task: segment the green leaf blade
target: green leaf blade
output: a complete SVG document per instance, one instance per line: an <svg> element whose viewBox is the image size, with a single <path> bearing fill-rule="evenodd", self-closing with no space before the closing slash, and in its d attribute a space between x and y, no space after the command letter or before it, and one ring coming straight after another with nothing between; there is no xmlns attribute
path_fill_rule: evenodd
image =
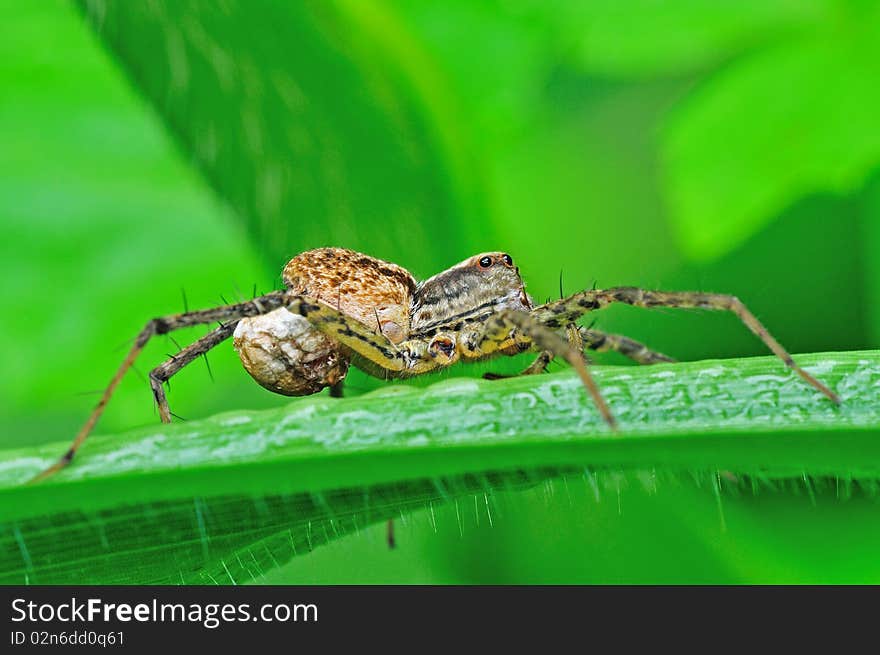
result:
<svg viewBox="0 0 880 655"><path fill-rule="evenodd" d="M461 495L532 484L545 478L578 471L655 470L671 475L688 471L726 471L760 477L838 476L848 480L880 476L880 351L799 355L799 362L841 394L842 406L835 406L770 357L644 367L598 367L595 375L621 425L621 434L609 433L576 377L569 372L501 381L449 380L424 389L393 387L352 399L307 398L279 410L228 413L198 421L92 438L75 463L46 483L22 487L22 482L57 455L65 444L55 444L28 451L6 451L0 458L0 501L3 505L1 578L20 581L29 562L43 561L28 574L42 582L77 579L119 581L119 571L133 571L125 581L193 581L236 551L290 532L290 557L367 525L432 502L444 502ZM74 563L98 557L145 557L143 567L77 568ZM110 548L106 532L115 525L121 543ZM309 532L316 524L330 531L319 539ZM59 567L55 576L44 560L51 556ZM207 538L203 510L213 515ZM85 536L67 539L66 529ZM53 551L66 538L72 545Z"/></svg>

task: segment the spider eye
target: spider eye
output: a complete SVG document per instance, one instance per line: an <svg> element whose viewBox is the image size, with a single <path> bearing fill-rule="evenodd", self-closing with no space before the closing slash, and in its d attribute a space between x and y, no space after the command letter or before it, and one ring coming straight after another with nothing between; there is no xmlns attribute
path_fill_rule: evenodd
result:
<svg viewBox="0 0 880 655"><path fill-rule="evenodd" d="M479 266L482 268L488 268L492 266L493 262L492 258L489 256L483 256L479 261Z"/></svg>
<svg viewBox="0 0 880 655"><path fill-rule="evenodd" d="M502 257L502 261L506 266L511 267L513 266L513 261L510 255L505 253Z"/></svg>

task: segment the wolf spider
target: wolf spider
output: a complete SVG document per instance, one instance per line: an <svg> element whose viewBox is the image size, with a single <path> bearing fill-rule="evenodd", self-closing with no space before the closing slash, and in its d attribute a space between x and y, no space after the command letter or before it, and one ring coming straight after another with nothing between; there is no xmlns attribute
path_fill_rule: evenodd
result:
<svg viewBox="0 0 880 655"><path fill-rule="evenodd" d="M189 363L232 336L244 366L257 382L276 393L304 396L342 383L350 364L380 378L406 378L448 367L461 362L534 351L540 354L522 374L540 374L554 357L565 358L578 374L605 422L616 430L616 421L590 374L583 349L617 351L643 365L674 360L626 337L577 326L574 322L586 314L616 302L641 307L698 308L733 312L766 346L805 381L837 404L839 396L796 364L789 354L736 296L709 293L653 291L630 287L584 290L562 299L535 306L510 255L502 252L483 253L470 258L420 283L402 267L347 249L323 248L299 254L283 268L284 288L241 303L165 316L148 321L67 453L31 481L43 480L68 464L96 424L117 385L152 336L195 325L219 322L219 326L150 372L150 382L161 420L168 424L172 417L162 384Z"/></svg>

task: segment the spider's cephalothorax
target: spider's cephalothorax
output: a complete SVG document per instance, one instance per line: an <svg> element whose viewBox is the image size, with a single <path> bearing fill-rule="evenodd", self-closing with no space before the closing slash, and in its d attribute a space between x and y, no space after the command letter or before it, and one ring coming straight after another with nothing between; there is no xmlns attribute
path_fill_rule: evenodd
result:
<svg viewBox="0 0 880 655"><path fill-rule="evenodd" d="M526 311L532 310L532 303L525 291L523 282L509 254L499 252L476 255L419 284L414 295L411 311L411 330L416 333L424 333L445 325L467 324L482 320L491 313L507 309Z"/></svg>
<svg viewBox="0 0 880 655"><path fill-rule="evenodd" d="M616 302L641 307L699 308L732 312L781 359L806 382L833 401L840 402L835 393L796 364L745 305L734 296L699 292L666 292L627 287L587 290L534 307L510 255L502 252L483 253L470 258L419 284L400 266L346 249L322 248L297 255L283 268L286 288L241 303L152 319L146 324L90 416L63 457L33 479L43 479L68 464L95 425L116 386L151 337L188 326L219 322L219 326L150 372L150 382L162 422L172 421L163 383L189 363L234 334L234 342L245 368L263 387L287 395L307 395L342 381L351 364L379 377L408 377L440 369L464 360L476 360L533 350L539 355L523 374L541 373L555 356L567 360L579 375L604 420L614 429L616 421L589 373L583 349L615 350L643 365L673 360L631 339L575 325L582 316Z"/></svg>

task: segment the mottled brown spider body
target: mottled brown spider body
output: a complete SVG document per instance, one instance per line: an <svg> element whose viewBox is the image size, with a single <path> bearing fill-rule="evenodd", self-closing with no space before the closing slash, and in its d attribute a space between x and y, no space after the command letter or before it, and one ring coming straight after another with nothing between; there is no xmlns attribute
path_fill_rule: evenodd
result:
<svg viewBox="0 0 880 655"><path fill-rule="evenodd" d="M300 254L288 262L283 271L282 278L288 290L295 294L326 302L345 315L373 328L394 343L402 341L408 333L410 321L409 310L416 285L414 277L402 267L349 250L338 248L321 248ZM345 353L339 343L319 331L304 317L281 307L266 314L241 319L235 329L233 342L244 367L255 380L270 391L289 396L309 395L341 382L347 374L351 356Z"/></svg>
<svg viewBox="0 0 880 655"><path fill-rule="evenodd" d="M589 372L582 349L615 350L642 364L673 360L629 338L577 326L575 320L615 302L641 307L698 308L732 312L806 383L837 403L838 395L801 368L748 309L734 296L713 293L652 291L629 286L587 290L535 307L510 256L502 251L478 254L418 284L406 269L363 254L339 248L321 248L295 256L283 269L284 290L274 291L247 302L152 319L144 327L92 413L63 457L33 479L43 479L69 463L96 423L118 383L151 336L194 325L219 322L219 326L150 372L150 382L162 422L172 421L163 383L187 364L235 334L235 344L245 368L263 387L287 395L306 395L341 382L350 364L382 378L403 378L438 370L462 361L473 361L532 350L539 356L522 374L541 373L553 357L563 357L576 371L605 421L614 429L616 422Z"/></svg>
<svg viewBox="0 0 880 655"><path fill-rule="evenodd" d="M321 248L302 253L289 261L284 268L282 275L285 286L294 293L327 303L343 313L366 325L374 327L392 342L398 343L404 339L407 333L410 320L409 309L417 284L412 274L400 266L354 251L341 248Z"/></svg>
<svg viewBox="0 0 880 655"><path fill-rule="evenodd" d="M507 309L529 312L533 306L517 269L506 253L486 253L472 257L421 283L402 267L348 249L322 248L300 254L287 263L282 276L288 291L326 304L384 337L411 358L411 365L390 369L323 333L300 313L291 313L285 306L264 314L241 319L235 329L233 342L244 367L258 383L273 392L293 396L310 395L344 380L350 363L379 378L414 376L438 365L449 366L462 359L482 359L473 342L479 334L479 323L489 315ZM517 354L521 347L513 342L500 350L504 354Z"/></svg>

